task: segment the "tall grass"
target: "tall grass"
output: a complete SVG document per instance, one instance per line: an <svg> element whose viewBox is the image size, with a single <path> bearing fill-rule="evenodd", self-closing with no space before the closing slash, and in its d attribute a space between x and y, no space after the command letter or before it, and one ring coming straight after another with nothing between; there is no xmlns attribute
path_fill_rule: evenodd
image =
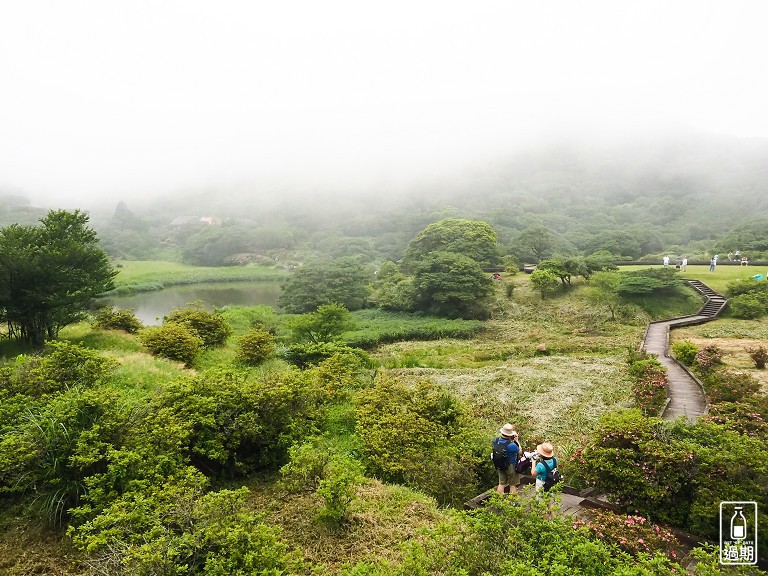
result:
<svg viewBox="0 0 768 576"><path fill-rule="evenodd" d="M448 319L410 314L389 312L378 310L363 310L353 313L356 329L343 333L343 339L352 346L364 348L370 348L383 343L412 340L421 340L425 341L451 338L468 339L478 334L484 327L484 322L474 320Z"/></svg>

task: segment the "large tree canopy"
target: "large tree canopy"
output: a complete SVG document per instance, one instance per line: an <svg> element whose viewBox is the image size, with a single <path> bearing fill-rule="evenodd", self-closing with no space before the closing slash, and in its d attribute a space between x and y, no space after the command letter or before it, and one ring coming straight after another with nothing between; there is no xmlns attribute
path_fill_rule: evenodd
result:
<svg viewBox="0 0 768 576"><path fill-rule="evenodd" d="M0 318L8 323L9 335L37 345L57 336L60 328L81 318L95 296L114 287L112 281L117 272L111 268L107 255L98 245L96 233L87 226L89 216L79 211L51 211L41 221L41 226L22 226L16 224L0 229Z"/></svg>
<svg viewBox="0 0 768 576"><path fill-rule="evenodd" d="M436 251L458 253L470 258L482 266L498 265L500 261L498 250L498 240L496 232L485 222L453 218L447 218L429 225L411 241L406 249L404 263L407 269L411 269L413 263Z"/></svg>
<svg viewBox="0 0 768 576"><path fill-rule="evenodd" d="M428 313L455 318L483 318L488 316L488 301L493 291L493 283L481 269L477 262L461 254L449 252L432 252L414 265L413 286L414 308Z"/></svg>
<svg viewBox="0 0 768 576"><path fill-rule="evenodd" d="M311 262L298 269L283 287L283 292L278 300L278 305L286 311L292 313L306 313L315 311L319 306L333 303L340 304L350 311L362 308L368 295L368 273L354 258L341 258L336 260L324 260Z"/></svg>

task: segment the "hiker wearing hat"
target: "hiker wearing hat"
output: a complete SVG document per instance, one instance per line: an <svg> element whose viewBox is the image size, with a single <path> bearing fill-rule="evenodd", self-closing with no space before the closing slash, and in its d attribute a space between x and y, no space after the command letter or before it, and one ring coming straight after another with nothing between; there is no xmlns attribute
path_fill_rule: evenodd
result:
<svg viewBox="0 0 768 576"><path fill-rule="evenodd" d="M500 436L494 439L492 458L494 465L498 472L499 482L497 488L497 492L504 494L515 493L520 482L520 477L515 468L520 452L520 446L517 440L518 435L513 426L508 423L503 426L499 431Z"/></svg>
<svg viewBox="0 0 768 576"><path fill-rule="evenodd" d="M556 483L560 480L560 474L557 469L558 461L553 452L553 447L551 443L546 442L536 446L536 452L539 457L531 472L536 481L535 486L535 491L547 491ZM549 482L547 481L549 476Z"/></svg>

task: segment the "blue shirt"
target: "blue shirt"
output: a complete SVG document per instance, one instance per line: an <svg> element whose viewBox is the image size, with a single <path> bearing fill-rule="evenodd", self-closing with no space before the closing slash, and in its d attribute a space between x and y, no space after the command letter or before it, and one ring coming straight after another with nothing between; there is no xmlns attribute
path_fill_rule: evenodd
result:
<svg viewBox="0 0 768 576"><path fill-rule="evenodd" d="M494 445L499 444L506 444L506 454L510 465L515 465L518 459L518 455L520 451L520 448L516 442L502 437L499 437L494 440Z"/></svg>
<svg viewBox="0 0 768 576"><path fill-rule="evenodd" d="M536 465L536 470L537 474L536 479L538 480L545 481L550 470L554 470L558 466L558 462L556 457L551 457L553 458L539 460ZM542 462L546 461L548 463L546 465Z"/></svg>

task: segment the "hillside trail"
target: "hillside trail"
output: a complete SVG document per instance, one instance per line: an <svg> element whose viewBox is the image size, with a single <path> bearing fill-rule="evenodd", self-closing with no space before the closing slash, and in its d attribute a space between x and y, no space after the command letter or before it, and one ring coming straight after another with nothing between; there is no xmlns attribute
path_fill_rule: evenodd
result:
<svg viewBox="0 0 768 576"><path fill-rule="evenodd" d="M706 302L696 314L649 323L643 340L642 349L651 354L657 355L659 362L667 368L668 374L667 394L668 400L661 412L661 417L669 421L683 416L693 421L708 411L708 401L702 384L691 372L675 359L669 356L669 331L674 328L699 324L713 320L722 312L728 300L698 280L684 280L687 284L705 296ZM611 503L603 496L595 493L593 489L579 490L567 485L562 485L562 492L558 497L558 512L575 517L588 520L596 510L608 511L618 514L622 513L619 507ZM682 546L687 550L702 543L702 539L680 530L670 528ZM469 511L485 506L491 495L496 492L493 488L466 502L463 507ZM532 484L534 479L527 475L521 477L523 485ZM521 498L530 498L534 493L529 489L521 491Z"/></svg>
<svg viewBox="0 0 768 576"><path fill-rule="evenodd" d="M679 327L699 324L713 320L720 314L727 304L727 299L698 280L685 280L687 284L706 297L706 302L696 314L661 321L651 322L647 327L643 341L642 349L657 356L659 361L667 370L667 401L660 414L664 420L673 420L682 416L693 422L708 411L708 400L702 384L685 366L669 355L669 330Z"/></svg>

